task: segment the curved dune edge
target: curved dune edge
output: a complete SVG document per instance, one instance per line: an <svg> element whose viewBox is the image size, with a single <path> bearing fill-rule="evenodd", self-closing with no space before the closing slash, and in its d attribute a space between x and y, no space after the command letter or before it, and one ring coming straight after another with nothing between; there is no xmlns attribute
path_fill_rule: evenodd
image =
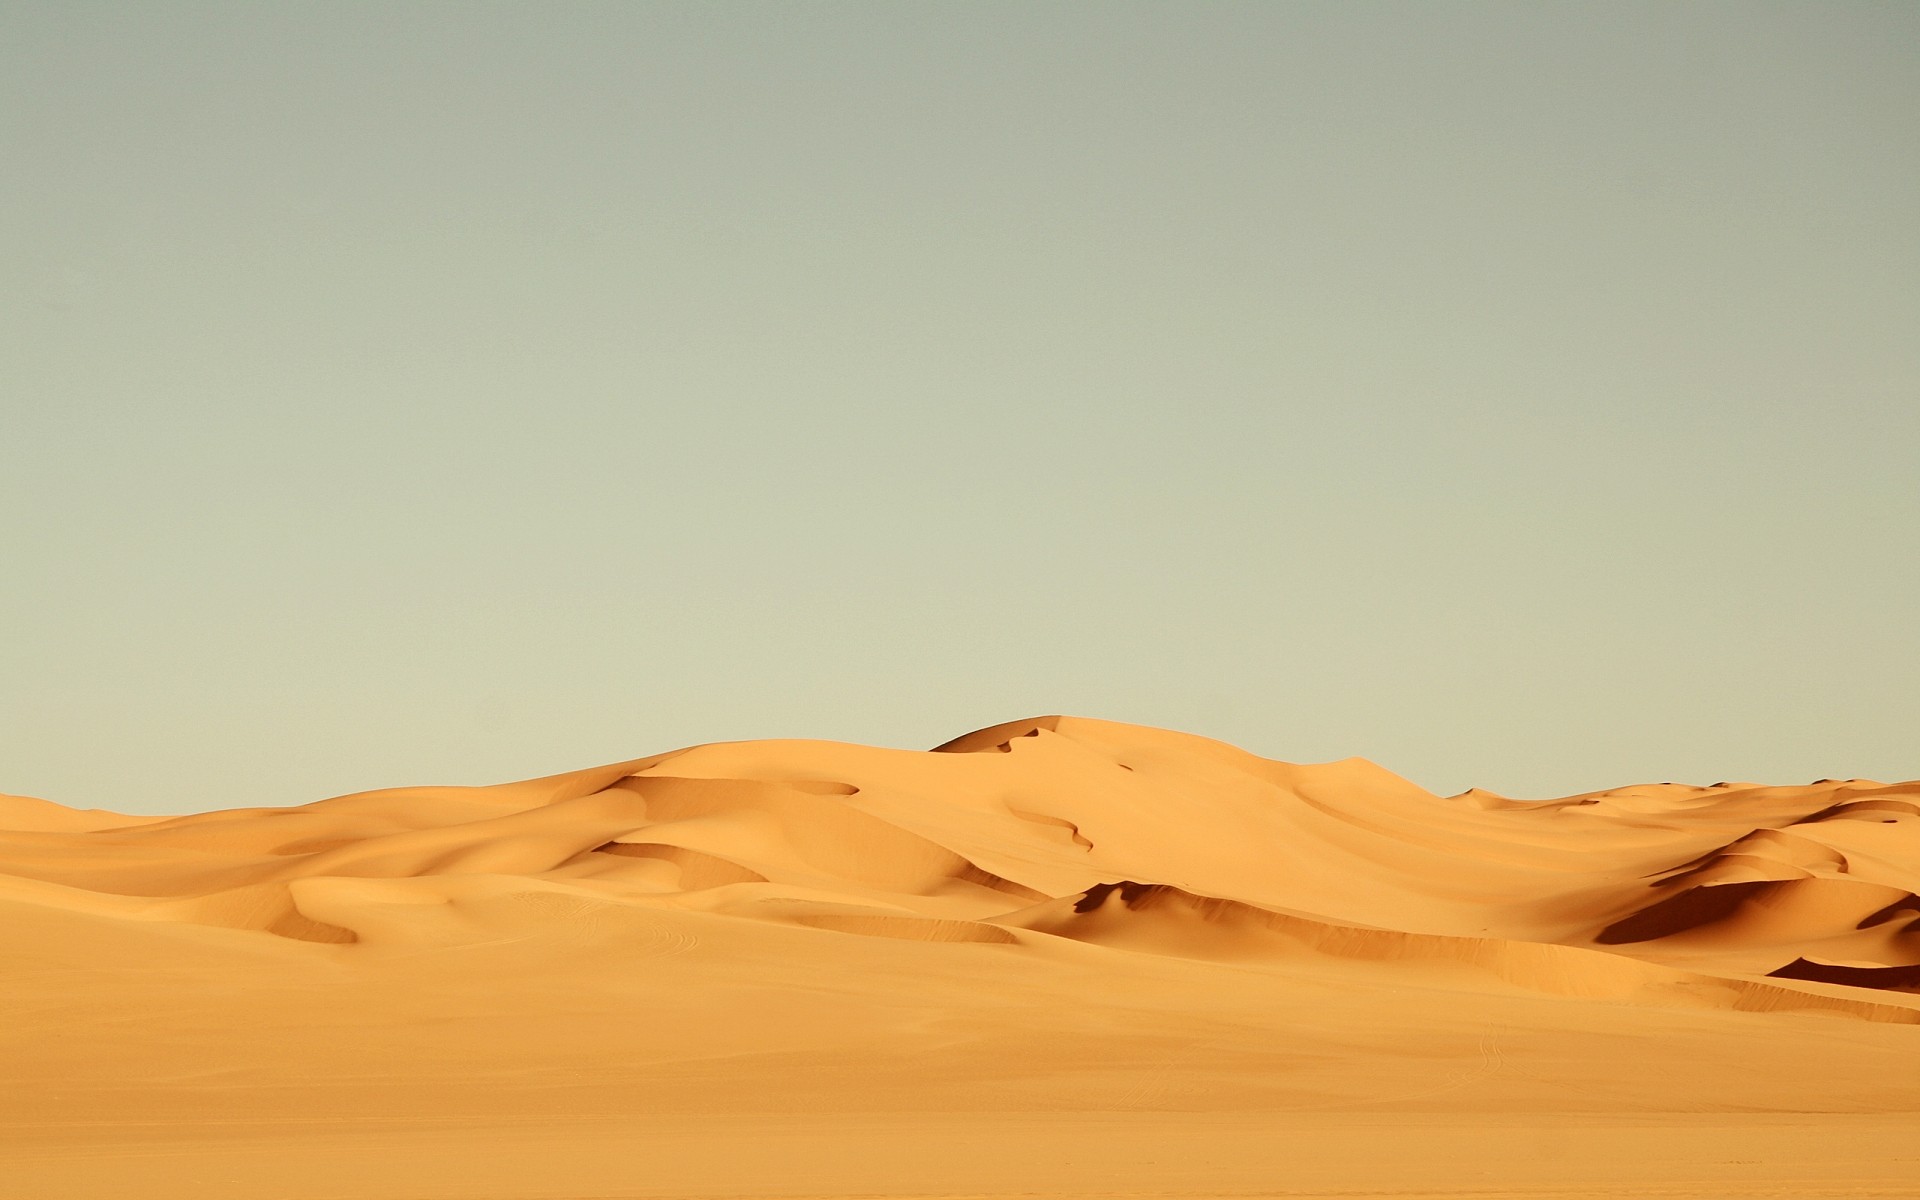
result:
<svg viewBox="0 0 1920 1200"><path fill-rule="evenodd" d="M0 898L162 930L199 928L269 939L305 954L346 956L578 935L632 921L731 920L785 929L792 938L847 937L926 945L929 953L1046 956L1062 941L1150 959L1200 960L1305 976L1345 970L1372 986L1528 992L1550 997L1750 1012L1813 1011L1909 1024L1920 956L1920 783L1642 785L1550 801L1520 801L1476 791L1442 799L1367 761L1284 764L1193 735L1056 715L990 726L923 753L817 742L745 742L703 746L499 787L391 789L304 804L153 819L79 812L30 798L0 797Z"/></svg>
<svg viewBox="0 0 1920 1200"><path fill-rule="evenodd" d="M22 832L81 832L154 823L167 818L131 815L96 809L71 809L53 802L32 797L0 793L0 830Z"/></svg>
<svg viewBox="0 0 1920 1200"><path fill-rule="evenodd" d="M1460 987L1477 977L1528 991L1561 996L1756 1012L1819 1011L1899 1024L1920 1024L1920 1010L1671 968L1578 947L1483 938L1464 938L1342 925L1212 897L1202 897L1168 886L1125 881L1100 885L1077 897L1053 901L1001 919L1003 924L1113 948L1255 964L1285 961L1295 965L1363 963L1390 970L1402 986ZM1845 984L1850 973L1802 966L1774 973L1780 978ZM1866 986L1905 987L1920 980L1920 968L1883 969L1902 982Z"/></svg>

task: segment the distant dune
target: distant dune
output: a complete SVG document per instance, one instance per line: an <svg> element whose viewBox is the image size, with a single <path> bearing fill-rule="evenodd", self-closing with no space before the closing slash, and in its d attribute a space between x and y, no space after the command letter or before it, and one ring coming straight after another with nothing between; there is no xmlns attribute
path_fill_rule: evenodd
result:
<svg viewBox="0 0 1920 1200"><path fill-rule="evenodd" d="M1367 761L1286 765L1190 734L1049 716L980 730L925 753L796 740L715 744L497 788L402 788L284 807L137 819L0 796L0 924L9 1019L0 1030L1 1115L31 1145L74 1148L18 1160L42 1196L113 1194L132 1130L334 1129L437 1129L541 1119L654 1121L757 1112L801 1121L825 1114L1474 1113L1509 1122L1548 1113L1916 1113L1920 1099L1920 783L1647 785L1548 801L1433 795ZM685 1181L605 1195L750 1194L718 1161L710 1194ZM229 1195L212 1176L155 1184L140 1195ZM364 1181L311 1195L444 1194Z"/></svg>

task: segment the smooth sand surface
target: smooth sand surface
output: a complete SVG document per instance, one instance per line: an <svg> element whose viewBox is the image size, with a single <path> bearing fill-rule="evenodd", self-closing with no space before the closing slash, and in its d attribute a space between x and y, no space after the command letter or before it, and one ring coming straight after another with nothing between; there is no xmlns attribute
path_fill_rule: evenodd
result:
<svg viewBox="0 0 1920 1200"><path fill-rule="evenodd" d="M983 729L929 753L796 741L718 744L499 788L401 788L288 807L135 819L0 796L0 1196L558 1200L625 1197L1920 1196L1920 783L1646 785L1551 801L1432 795L1368 762L1286 765L1189 735L1070 717Z"/></svg>

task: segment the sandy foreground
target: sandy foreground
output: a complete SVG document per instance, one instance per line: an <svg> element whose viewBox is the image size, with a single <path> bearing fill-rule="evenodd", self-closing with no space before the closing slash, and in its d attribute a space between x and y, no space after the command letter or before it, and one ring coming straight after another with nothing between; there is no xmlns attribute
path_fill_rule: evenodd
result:
<svg viewBox="0 0 1920 1200"><path fill-rule="evenodd" d="M1920 1197L1920 783L1647 785L1551 801L1432 795L1366 761L1285 765L1190 735L1081 719L1043 718L986 729L927 753L791 740L719 744L498 788L399 788L290 807L137 819L0 796L0 1197L607 1200L618 1197Z"/></svg>

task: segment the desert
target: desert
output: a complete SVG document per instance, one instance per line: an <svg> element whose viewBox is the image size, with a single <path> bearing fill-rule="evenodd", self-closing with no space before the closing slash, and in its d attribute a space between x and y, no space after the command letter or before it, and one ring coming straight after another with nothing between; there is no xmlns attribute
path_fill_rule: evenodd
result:
<svg viewBox="0 0 1920 1200"><path fill-rule="evenodd" d="M1920 337L1920 3L1141 2L683 0L448 3L0 0L0 1200L1920 1200Z"/></svg>
<svg viewBox="0 0 1920 1200"><path fill-rule="evenodd" d="M1920 1159L1906 1136L1920 1101L1920 782L1650 784L1538 802L1474 791L1443 798L1362 759L1296 766L1194 735L1090 719L1049 716L985 728L926 752L807 741L722 742L500 787L395 788L291 806L137 818L9 796L0 810L6 1016L0 1039L7 1195L555 1200L584 1197L1285 1197L1914 1196Z"/></svg>

